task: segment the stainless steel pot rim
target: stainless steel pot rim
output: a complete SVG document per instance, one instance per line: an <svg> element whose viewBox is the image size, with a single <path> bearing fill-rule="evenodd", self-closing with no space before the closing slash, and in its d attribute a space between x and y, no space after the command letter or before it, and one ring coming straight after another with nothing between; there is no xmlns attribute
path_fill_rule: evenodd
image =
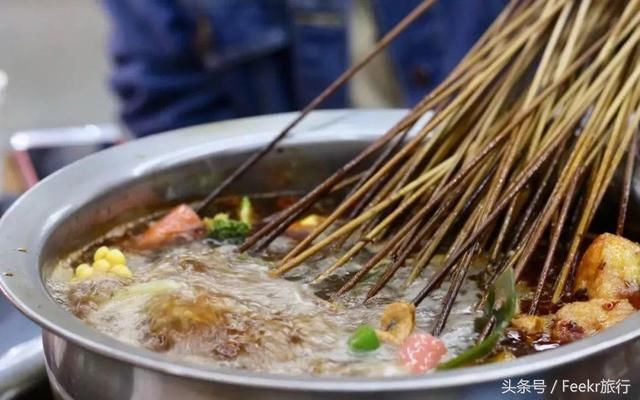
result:
<svg viewBox="0 0 640 400"><path fill-rule="evenodd" d="M640 337L640 314L635 316L597 335L557 349L507 362L417 376L390 378L327 378L287 376L219 368L180 361L117 341L90 328L57 305L47 293L39 271L40 255L29 248L40 248L47 236L63 218L96 195L129 179L212 153L259 146L266 141L292 118L293 113L287 113L197 126L143 139L95 154L71 165L47 178L19 199L0 221L0 290L28 317L46 329L91 351L129 363L168 374L224 383L302 391L334 392L338 391L365 392L434 389L476 384L517 376L534 376L542 371L605 351L617 345ZM288 144L361 139L370 139L391 126L405 114L402 110L334 110L314 112L289 140ZM118 170L96 177L93 171L105 169L118 152ZM81 182L81 189L65 200L68 193L54 194L51 188L68 186L70 190ZM51 201L42 205L42 197Z"/></svg>

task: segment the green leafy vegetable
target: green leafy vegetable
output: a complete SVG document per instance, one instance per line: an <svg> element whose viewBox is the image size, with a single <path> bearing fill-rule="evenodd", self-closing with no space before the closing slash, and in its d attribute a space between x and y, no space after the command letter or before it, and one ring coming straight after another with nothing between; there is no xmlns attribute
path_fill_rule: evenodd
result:
<svg viewBox="0 0 640 400"><path fill-rule="evenodd" d="M353 351L360 352L373 351L380 347L380 343L374 328L368 325L360 325L348 340L348 344Z"/></svg>
<svg viewBox="0 0 640 400"><path fill-rule="evenodd" d="M456 368L473 362L490 354L493 349L499 341L504 331L507 327L516 312L517 306L517 300L514 274L512 268L507 268L496 281L489 294L487 304L485 311L485 322L494 317L495 323L492 332L482 341L471 347L455 357L439 365L437 369L442 370Z"/></svg>
<svg viewBox="0 0 640 400"><path fill-rule="evenodd" d="M220 213L211 218L205 218L204 221L209 237L217 240L224 241L237 242L243 240L249 232L251 228L249 224L245 222L232 219L225 213Z"/></svg>

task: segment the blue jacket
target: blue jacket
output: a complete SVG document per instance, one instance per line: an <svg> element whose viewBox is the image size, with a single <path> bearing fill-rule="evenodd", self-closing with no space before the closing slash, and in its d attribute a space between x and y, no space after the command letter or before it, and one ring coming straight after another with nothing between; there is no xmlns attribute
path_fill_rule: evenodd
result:
<svg viewBox="0 0 640 400"><path fill-rule="evenodd" d="M349 12L352 0L103 0L112 18L111 52L113 67L111 85L121 101L121 118L134 134L140 136L180 127L211 121L258 114L300 109L349 66L347 42ZM421 19L417 21L389 47L391 62L408 106L415 103L445 77L504 7L506 0L439 0ZM387 32L421 0L372 0L375 17L379 32ZM326 109L349 106L347 90L341 90L323 104Z"/></svg>

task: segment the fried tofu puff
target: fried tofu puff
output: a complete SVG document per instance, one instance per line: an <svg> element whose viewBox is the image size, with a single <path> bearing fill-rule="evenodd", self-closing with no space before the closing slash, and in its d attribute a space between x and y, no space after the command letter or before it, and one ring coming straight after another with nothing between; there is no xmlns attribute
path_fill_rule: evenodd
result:
<svg viewBox="0 0 640 400"><path fill-rule="evenodd" d="M567 343L592 335L621 321L636 311L627 299L593 299L588 301L571 302L565 305L554 314L543 316L521 315L510 321L513 328L534 339L544 335L549 335L554 342Z"/></svg>
<svg viewBox="0 0 640 400"><path fill-rule="evenodd" d="M623 320L634 312L636 303L640 293L640 245L622 237L606 233L597 237L588 248L582 258L577 270L574 291L585 290L590 300L573 302L565 305L554 314L543 316L520 315L512 320L511 325L519 331L530 336L550 335L553 340L563 343L571 342L594 334Z"/></svg>
<svg viewBox="0 0 640 400"><path fill-rule="evenodd" d="M592 335L600 331L616 324L620 322L630 315L635 312L635 308L625 299L590 299L592 300L581 302L575 302L567 304L557 311L555 320L551 329L551 337L556 340L562 343L572 342L583 337Z"/></svg>
<svg viewBox="0 0 640 400"><path fill-rule="evenodd" d="M583 256L576 273L575 291L586 290L589 299L616 299L633 298L640 290L640 245L622 237L606 233L598 236L590 245Z"/></svg>

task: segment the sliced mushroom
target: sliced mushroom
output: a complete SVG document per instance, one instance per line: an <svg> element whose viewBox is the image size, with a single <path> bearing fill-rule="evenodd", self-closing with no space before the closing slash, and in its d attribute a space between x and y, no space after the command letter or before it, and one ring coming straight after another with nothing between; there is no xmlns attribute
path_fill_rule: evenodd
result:
<svg viewBox="0 0 640 400"><path fill-rule="evenodd" d="M395 344L401 344L413 331L415 327L415 307L412 303L396 302L388 305L385 309L380 321L380 328L377 332L378 336L382 341Z"/></svg>

